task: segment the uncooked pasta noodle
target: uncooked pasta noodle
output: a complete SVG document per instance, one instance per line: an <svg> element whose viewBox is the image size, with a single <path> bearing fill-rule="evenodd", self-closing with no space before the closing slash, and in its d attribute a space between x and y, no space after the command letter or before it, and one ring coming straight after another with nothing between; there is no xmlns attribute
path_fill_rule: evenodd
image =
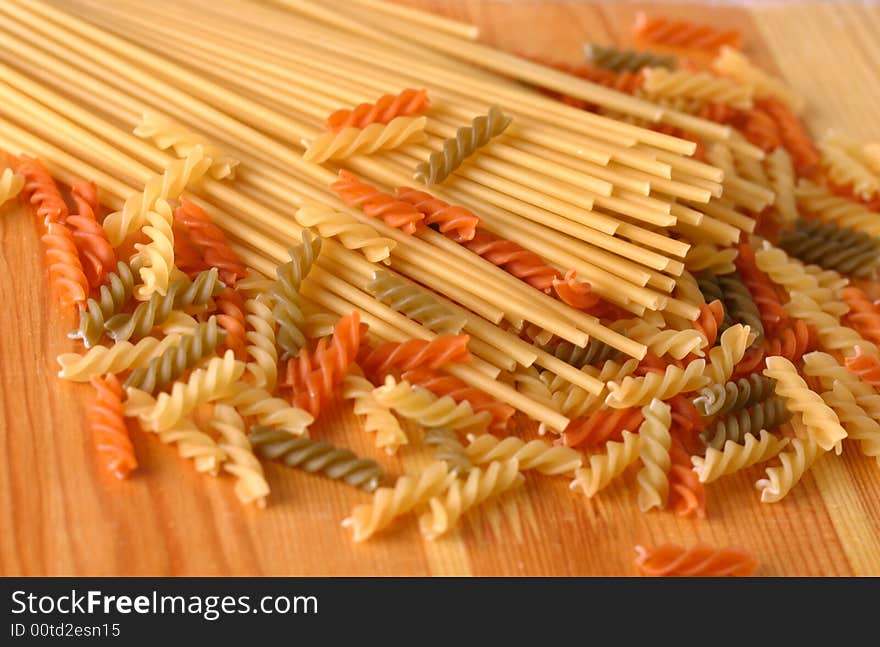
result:
<svg viewBox="0 0 880 647"><path fill-rule="evenodd" d="M0 174L0 206L4 205L10 200L16 197L21 191L25 184L25 177L17 173L11 168L8 167L3 169L2 174Z"/></svg>
<svg viewBox="0 0 880 647"><path fill-rule="evenodd" d="M703 433L702 437L707 446L716 449L722 449L729 440L735 443L742 443L748 434L754 435L762 430L772 431L789 420L791 413L785 400L780 397L770 397L751 406L737 411L720 418L709 428Z"/></svg>
<svg viewBox="0 0 880 647"><path fill-rule="evenodd" d="M873 237L880 237L880 224L877 220L875 212L852 200L836 195L825 188L806 179L801 179L796 186L795 193L798 207L809 215L822 221L868 234Z"/></svg>
<svg viewBox="0 0 880 647"><path fill-rule="evenodd" d="M758 480L755 485L761 493L761 501L767 503L777 502L786 496L818 458L824 453L817 443L809 438L793 438L789 444L786 450L776 455L780 465L766 468L766 477Z"/></svg>
<svg viewBox="0 0 880 647"><path fill-rule="evenodd" d="M745 434L742 444L730 440L726 440L721 450L711 447L707 448L705 457L693 456L692 461L700 482L707 483L722 477L761 463L767 462L785 448L790 439L780 438L762 429L757 437L752 433Z"/></svg>
<svg viewBox="0 0 880 647"><path fill-rule="evenodd" d="M80 382L88 381L93 377L108 373L113 374L144 366L180 341L180 336L176 334L168 334L161 340L150 336L142 338L135 344L125 341L118 342L111 347L95 346L84 354L66 353L59 355L57 359L60 366L59 377Z"/></svg>
<svg viewBox="0 0 880 647"><path fill-rule="evenodd" d="M589 459L589 465L576 470L575 479L570 483L571 490L580 489L586 496L591 497L609 485L611 481L620 476L627 467L640 458L640 435L623 430L622 441L608 441L605 445L605 454L590 454Z"/></svg>
<svg viewBox="0 0 880 647"><path fill-rule="evenodd" d="M880 177L862 162L860 150L857 143L837 133L830 133L819 142L823 162L831 180L840 185L850 185L854 193L870 198L880 192Z"/></svg>
<svg viewBox="0 0 880 647"><path fill-rule="evenodd" d="M439 199L424 191L420 191L409 187L397 187L396 194L399 199L412 205L425 216L425 225L438 225L439 232L458 242L464 242L473 239L480 221L478 217L470 210L457 205L451 205Z"/></svg>
<svg viewBox="0 0 880 647"><path fill-rule="evenodd" d="M358 206L367 216L381 219L391 227L398 228L408 234L413 234L423 226L424 215L413 206L379 190L363 182L352 173L342 169L339 173L339 179L331 185L332 189L338 193L347 206Z"/></svg>
<svg viewBox="0 0 880 647"><path fill-rule="evenodd" d="M363 416L364 430L369 433L375 433L375 442L377 447L384 448L388 454L394 454L401 446L409 443L409 439L397 419L389 408L379 403L373 396L374 385L361 375L350 374L345 378L342 395L344 399L351 399L354 403L353 410L356 415Z"/></svg>
<svg viewBox="0 0 880 647"><path fill-rule="evenodd" d="M737 271L717 278L722 292L727 313L733 322L740 323L748 327L755 337L751 345L760 345L764 339L764 329L761 316L757 306Z"/></svg>
<svg viewBox="0 0 880 647"><path fill-rule="evenodd" d="M365 288L377 299L397 311L417 321L438 334L459 334L467 322L466 318L451 310L428 291L389 272L377 270Z"/></svg>
<svg viewBox="0 0 880 647"><path fill-rule="evenodd" d="M794 229L782 232L778 245L790 255L797 258L806 264L818 264L822 267L860 278L870 277L876 272L880 247L880 239L873 238L867 234L833 224L819 221L799 220L794 223Z"/></svg>
<svg viewBox="0 0 880 647"><path fill-rule="evenodd" d="M640 510L644 512L655 507L663 508L666 504L669 493L669 479L668 474L671 464L669 452L671 443L670 431L671 413L669 405L656 398L642 408L644 420L638 430L639 444L639 456L643 466L637 476L639 487L638 505Z"/></svg>
<svg viewBox="0 0 880 647"><path fill-rule="evenodd" d="M473 463L456 431L445 427L435 427L427 430L425 434L425 443L433 448L433 458L438 461L445 461L449 467L450 472L460 475L467 474L473 467Z"/></svg>
<svg viewBox="0 0 880 647"><path fill-rule="evenodd" d="M304 231L301 244L289 249L290 261L276 268L277 281L271 290L275 303L273 314L278 326L276 340L282 351L281 360L296 356L305 343L305 338L301 330L304 320L299 304L299 291L303 280L308 274L321 249L322 239L312 237Z"/></svg>
<svg viewBox="0 0 880 647"><path fill-rule="evenodd" d="M70 195L76 206L76 212L68 215L66 223L71 229L73 240L80 258L81 265L92 289L102 286L117 264L116 254L102 226L97 222L96 213L100 207L96 188L93 183L80 181L73 184Z"/></svg>
<svg viewBox="0 0 880 647"><path fill-rule="evenodd" d="M433 427L442 426L466 430L485 428L492 417L488 412L474 413L471 405L467 402L456 403L450 396L437 397L427 389L417 386L411 386L406 380L396 383L393 377L387 376L385 384L373 390L373 396L379 403L392 409L405 418L417 421L420 425Z"/></svg>
<svg viewBox="0 0 880 647"><path fill-rule="evenodd" d="M396 244L394 240L380 236L373 228L360 223L352 217L326 206L310 203L297 210L294 217L298 223L304 227L314 227L321 236L326 238L331 237L337 239L348 249L361 251L367 259L372 262L387 261Z"/></svg>
<svg viewBox="0 0 880 647"><path fill-rule="evenodd" d="M94 377L90 380L95 391L95 399L89 410L89 423L95 436L94 441L96 449L103 459L108 469L119 479L125 479L131 471L137 468L138 464L125 422L122 399L122 386L113 374L104 378Z"/></svg>
<svg viewBox="0 0 880 647"><path fill-rule="evenodd" d="M705 73L694 73L686 71L671 71L662 68L650 68L645 71L643 89L648 96L662 98L681 97L706 101L719 101L736 108L748 108L752 107L753 86L746 84L737 83Z"/></svg>
<svg viewBox="0 0 880 647"><path fill-rule="evenodd" d="M327 128L337 132L346 128L364 128L372 123L388 124L396 118L402 116L410 116L426 112L430 106L430 102L424 89L418 90L408 88L396 95L383 95L373 103L361 103L351 109L340 109L335 111L327 118L325 123Z"/></svg>
<svg viewBox="0 0 880 647"><path fill-rule="evenodd" d="M747 378L741 378L736 381L730 381L723 384L717 383L703 388L693 400L695 406L702 416L724 415L737 410L749 407L774 395L775 384L773 380L758 373L753 373Z"/></svg>
<svg viewBox="0 0 880 647"><path fill-rule="evenodd" d="M756 98L775 97L785 102L795 114L801 113L805 105L804 99L782 81L765 72L751 62L745 54L738 50L724 45L711 65L716 73L732 78L741 83L753 86Z"/></svg>
<svg viewBox="0 0 880 647"><path fill-rule="evenodd" d="M270 489L263 472L262 466L255 456L251 442L246 432L244 421L234 408L224 405L217 405L214 409L212 427L221 436L217 446L227 457L221 468L236 477L235 493L243 504L253 503L259 507L265 507Z"/></svg>
<svg viewBox="0 0 880 647"><path fill-rule="evenodd" d="M529 442L513 437L508 437L502 440L488 434L484 434L472 438L466 448L466 454L473 463L482 464L494 461L518 460L520 471L535 470L540 473L554 475L564 475L571 474L582 465L583 459L580 453L569 448L549 445L546 441L538 439Z"/></svg>
<svg viewBox="0 0 880 647"><path fill-rule="evenodd" d="M338 160L359 155L367 155L379 151L397 148L407 144L417 143L425 140L426 136L424 131L427 121L426 117L402 117L394 118L389 124L373 123L363 128L348 127L336 132L327 132L308 142L303 158L318 164L330 160Z"/></svg>
<svg viewBox="0 0 880 647"><path fill-rule="evenodd" d="M654 548L636 547L637 554L636 565L641 574L648 577L750 577L758 566L758 562L744 550L733 548L725 548L717 549L704 544L700 544L687 548L667 544Z"/></svg>
<svg viewBox="0 0 880 647"><path fill-rule="evenodd" d="M658 54L648 51L625 50L612 47L599 45L595 43L584 44L584 54L586 61L596 66L617 72L626 71L636 71L644 67L663 67L673 69L678 65L675 57Z"/></svg>

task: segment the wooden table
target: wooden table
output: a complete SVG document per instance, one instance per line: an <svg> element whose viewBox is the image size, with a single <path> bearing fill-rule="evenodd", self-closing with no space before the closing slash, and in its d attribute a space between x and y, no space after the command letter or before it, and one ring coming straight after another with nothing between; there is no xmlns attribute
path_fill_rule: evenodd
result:
<svg viewBox="0 0 880 647"><path fill-rule="evenodd" d="M74 323L51 314L34 222L25 212L7 207L0 215L0 296L5 306L0 313L0 575L631 575L634 544L706 542L747 547L761 561L760 575L880 575L880 467L848 446L842 458L826 457L781 504L759 504L753 485L761 470L756 468L715 483L709 489L709 519L702 521L678 518L670 513L638 513L632 474L592 501L569 491L567 479L529 476L527 486L507 506L482 515L446 540L424 543L411 519L365 544L355 545L339 523L356 503L368 497L331 481L272 466L266 470L274 492L267 510L242 509L233 496L230 479L200 476L170 448L139 432L134 437L141 467L129 481L117 482L98 466L83 420L83 400L90 389L58 380L55 356L74 347L64 336ZM652 5L653 12L695 18L742 30L749 55L786 77L809 101L809 121L816 133L833 126L863 137L880 138L880 43L880 8L863 5L712 6ZM406 3L479 24L484 41L511 50L576 62L582 42L626 43L638 3L508 2L485 0L410 0ZM345 441L364 453L375 452L348 411L331 411L322 421L317 434ZM392 475L412 466L410 460L382 458Z"/></svg>

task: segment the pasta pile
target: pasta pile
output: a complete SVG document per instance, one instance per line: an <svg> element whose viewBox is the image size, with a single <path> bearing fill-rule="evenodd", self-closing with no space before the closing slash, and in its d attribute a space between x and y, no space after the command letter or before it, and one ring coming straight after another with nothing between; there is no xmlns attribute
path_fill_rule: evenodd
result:
<svg viewBox="0 0 880 647"><path fill-rule="evenodd" d="M90 418L99 457L115 475L125 477L138 466L125 418L177 448L202 473L231 475L241 503L265 506L272 496L262 461L272 460L371 492L343 523L362 542L409 513L429 540L450 533L463 516L526 485L525 471L571 479L572 490L591 498L630 471L639 507L704 518L710 511L709 482L755 465L767 466L756 486L764 502L781 500L814 464L852 436L867 455L880 456L880 309L869 296L875 266L879 144L855 142L833 134L814 145L799 120L803 105L796 92L749 61L738 34L642 16L632 52L589 43L586 64L545 66L479 45L455 23L425 23L377 2L192 3L11 0L0 7L0 144L8 153L0 191L5 201L20 191L40 226L49 278L60 308L80 318L71 335L84 349L58 358L61 378L94 384ZM639 569L650 574L748 574L756 564L745 554L700 548L640 551ZM363 457L312 435L314 421L349 401L379 452ZM425 467L391 479L382 465L384 453L416 456ZM517 419L535 422L524 435Z"/></svg>

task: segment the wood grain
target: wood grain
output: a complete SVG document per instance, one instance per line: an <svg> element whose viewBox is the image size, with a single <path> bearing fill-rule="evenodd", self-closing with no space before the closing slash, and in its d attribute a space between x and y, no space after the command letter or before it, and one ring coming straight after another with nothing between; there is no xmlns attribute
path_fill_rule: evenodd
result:
<svg viewBox="0 0 880 647"><path fill-rule="evenodd" d="M631 473L593 502L568 490L567 480L529 475L526 487L440 542L423 542L411 519L363 545L354 544L339 523L355 503L366 501L368 496L330 481L269 465L266 472L273 488L270 506L264 512L240 507L233 496L230 480L199 476L170 449L142 432L134 436L141 467L129 481L119 483L100 468L83 423L83 400L90 397L89 388L59 381L54 356L74 347L65 337L73 322L54 315L41 261L36 223L26 210L8 206L0 212L0 297L7 306L0 313L0 566L3 575L631 575L634 544L706 542L747 547L761 561L760 575L880 575L880 468L848 446L842 457L827 457L781 504L760 505L753 484L761 471L758 467L711 485L707 521L682 520L669 513L640 514L636 508L634 479ZM787 78L809 101L808 120L816 133L833 126L863 137L879 137L880 61L880 9L867 5L801 5L699 8L699 18L742 30L750 55ZM482 0L409 0L403 3L479 24L483 40L504 49L572 61L579 59L581 42L626 43L634 14L647 3L505 2ZM315 435L344 442L383 461L392 475L419 466L415 457L390 458L377 454L354 417L339 407L322 420ZM694 5L650 3L651 10L671 16L694 17Z"/></svg>

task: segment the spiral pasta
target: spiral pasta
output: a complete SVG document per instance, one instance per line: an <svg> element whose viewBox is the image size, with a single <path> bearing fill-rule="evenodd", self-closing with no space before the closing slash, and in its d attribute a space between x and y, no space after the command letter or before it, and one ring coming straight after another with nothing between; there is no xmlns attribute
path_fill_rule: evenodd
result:
<svg viewBox="0 0 880 647"><path fill-rule="evenodd" d="M819 149L822 154L822 160L831 180L840 185L850 185L854 193L869 198L880 193L880 174L876 174L861 161L858 144L838 134L831 133L819 142Z"/></svg>
<svg viewBox="0 0 880 647"><path fill-rule="evenodd" d="M703 416L725 415L731 412L749 407L774 395L775 391L775 381L758 373L753 373L747 378L741 378L736 381L729 381L723 384L717 383L703 388L693 400L696 409Z"/></svg>
<svg viewBox="0 0 880 647"><path fill-rule="evenodd" d="M473 239L464 243L465 247L488 261L536 288L548 293L553 287L553 282L559 275L557 271L536 254L525 249L516 243L502 238L482 229L478 229Z"/></svg>
<svg viewBox="0 0 880 647"><path fill-rule="evenodd" d="M457 403L449 396L438 397L425 388L411 385L405 379L397 383L392 376L388 376L383 386L377 387L372 394L379 403L394 410L403 417L413 420L424 426L433 427L448 427L456 430L461 429L474 430L485 429L492 415L485 411L475 415L470 404L465 401Z"/></svg>
<svg viewBox="0 0 880 647"><path fill-rule="evenodd" d="M765 376L777 379L776 393L786 400L787 407L793 412L802 414L804 426L811 440L827 451L839 444L847 435L834 411L826 405L820 396L809 388L792 363L784 358L775 356L766 358Z"/></svg>
<svg viewBox="0 0 880 647"><path fill-rule="evenodd" d="M733 262L737 255L737 250L732 248L720 248L708 243L698 243L690 247L685 258L685 265L689 272L706 271L714 275L730 274L737 269Z"/></svg>
<svg viewBox="0 0 880 647"><path fill-rule="evenodd" d="M363 182L351 172L341 168L339 172L339 179L331 185L331 189L335 191L347 206L360 208L367 217L379 217L389 226L400 229L405 233L412 235L424 227L424 215L413 206L375 188Z"/></svg>
<svg viewBox="0 0 880 647"><path fill-rule="evenodd" d="M755 66L741 51L724 45L712 63L712 69L717 73L731 78L740 83L751 85L754 87L755 96L759 98L775 97L784 102L795 114L799 114L803 111L805 104L804 99L786 84Z"/></svg>
<svg viewBox="0 0 880 647"><path fill-rule="evenodd" d="M298 355L306 340L301 330L305 318L299 306L299 291L301 285L321 251L322 238L313 238L305 229L302 234L302 243L289 249L291 260L277 267L276 272L277 279L270 291L275 300L273 314L278 326L276 341L282 350L281 359L287 359Z"/></svg>
<svg viewBox="0 0 880 647"><path fill-rule="evenodd" d="M498 496L521 485L524 481L516 458L504 461L493 461L484 469L476 467L469 471L464 479L458 478L451 483L445 494L432 497L429 501L429 511L423 514L419 519L420 530L425 537L432 540L448 532L455 527L463 514L487 500Z"/></svg>
<svg viewBox="0 0 880 647"><path fill-rule="evenodd" d="M652 577L750 577L758 566L758 562L744 550L731 548L717 549L704 544L699 544L689 549L669 544L653 548L637 547L636 565L642 575Z"/></svg>
<svg viewBox="0 0 880 647"><path fill-rule="evenodd" d="M601 408L582 418L575 418L564 432L562 438L563 444L570 447L577 447L584 450L591 449L601 446L612 440L616 441L620 439L624 431L636 431L644 419L639 408L634 407L629 408L617 409Z"/></svg>
<svg viewBox="0 0 880 647"><path fill-rule="evenodd" d="M764 329L762 319L757 306L752 298L751 294L744 284L738 273L734 272L717 278L724 295L724 302L726 310L732 321L746 325L755 336L752 345L757 346L764 340Z"/></svg>
<svg viewBox="0 0 880 647"><path fill-rule="evenodd" d="M456 431L445 427L436 427L427 430L425 437L425 443L433 448L433 456L435 461L446 461L450 471L458 476L467 474L474 466L467 452Z"/></svg>
<svg viewBox="0 0 880 647"><path fill-rule="evenodd" d="M629 465L633 464L639 457L639 450L640 442L639 435L628 431L623 431L621 441L608 441L605 445L605 453L589 455L589 466L582 467L576 470L574 479L569 486L572 490L580 488L586 496L591 497L609 485L611 481L621 475Z"/></svg>
<svg viewBox="0 0 880 647"><path fill-rule="evenodd" d="M390 524L398 517L429 501L433 497L445 492L456 476L449 471L446 461L435 461L429 465L416 476L406 475L399 477L393 487L380 487L374 492L372 503L357 505L349 517L343 521L343 526L352 528L354 541L359 542L367 539Z"/></svg>
<svg viewBox="0 0 880 647"><path fill-rule="evenodd" d="M116 271L107 275L107 281L100 287L98 299L89 298L84 309L79 312L79 326L77 331L70 333L69 337L82 340L87 349L96 344L103 334L105 321L118 312L127 304L132 295L135 282L135 277L140 267L140 258L134 257L131 264L119 261L116 266Z"/></svg>
<svg viewBox="0 0 880 647"><path fill-rule="evenodd" d="M258 424L269 427L283 429L294 435L306 435L308 428L314 420L313 416L302 409L292 406L286 401L278 397L274 397L265 389L242 382L234 384L222 398L223 403L232 406L245 417L255 419Z"/></svg>
<svg viewBox="0 0 880 647"><path fill-rule="evenodd" d="M426 289L406 281L398 276L386 271L378 270L373 273L373 278L366 286L366 290L378 300L393 309L420 323L427 328L441 335L457 335L467 322L466 317L456 313L443 304Z"/></svg>
<svg viewBox="0 0 880 647"><path fill-rule="evenodd" d="M212 160L205 155L204 149L200 146L195 146L184 159L170 162L162 173L153 176L146 182L143 190L127 198L121 211L113 212L106 217L103 224L111 243L115 246L120 245L124 238L144 225L148 211L155 208L157 201L175 199L179 197L187 185L195 182L203 176L210 166Z"/></svg>
<svg viewBox="0 0 880 647"><path fill-rule="evenodd" d="M122 389L115 375L108 375L104 378L92 377L91 382L95 392L95 399L88 411L89 423L95 437L94 441L98 452L104 460L108 469L119 479L123 479L138 466L136 457L124 419L122 396Z"/></svg>
<svg viewBox="0 0 880 647"><path fill-rule="evenodd" d="M862 381L877 388L880 384L880 360L877 356L864 352L861 346L856 346L853 355L844 359L845 367L852 373L859 376Z"/></svg>
<svg viewBox="0 0 880 647"><path fill-rule="evenodd" d="M76 213L67 216L66 223L69 227L80 258L81 265L91 287L96 288L103 284L108 274L117 264L116 254L108 239L103 227L95 220L99 204L96 187L92 183L80 181L73 184L71 190L71 196L76 206Z"/></svg>
<svg viewBox="0 0 880 647"><path fill-rule="evenodd" d="M785 288L793 300L794 295L809 297L817 303L822 303L820 310L835 316L841 316L847 309L839 309L838 298L834 289L820 285L817 275L809 273L800 261L790 257L781 249L765 243L764 247L755 253L755 261L758 268L765 273L772 281Z"/></svg>
<svg viewBox="0 0 880 647"><path fill-rule="evenodd" d="M349 127L362 128L375 123L386 124L401 116L411 116L427 112L430 107L430 102L425 89L417 90L408 88L396 95L383 95L374 103L362 103L351 109L340 109L329 115L325 123L328 130L339 131Z"/></svg>
<svg viewBox="0 0 880 647"><path fill-rule="evenodd" d="M782 225L789 225L795 222L799 217L798 205L795 190L795 172L791 158L784 148L779 147L765 158L765 165L770 187L776 196L772 207Z"/></svg>
<svg viewBox="0 0 880 647"><path fill-rule="evenodd" d="M255 503L260 509L266 506L266 498L270 492L261 464L254 454L253 448L247 434L243 419L235 409L227 405L219 404L214 407L212 427L220 436L219 447L229 459L222 466L225 471L236 477L235 493L243 504Z"/></svg>
<svg viewBox="0 0 880 647"><path fill-rule="evenodd" d="M405 372L421 367L431 369L438 369L448 364L469 362L473 358L466 346L471 338L467 335L446 335L437 337L430 341L419 339L413 339L403 342L388 342L373 349L359 364L367 376L380 380L393 371Z"/></svg>
<svg viewBox="0 0 880 647"><path fill-rule="evenodd" d="M117 373L127 370L144 366L167 350L174 347L180 340L180 335L172 334L160 340L154 337L145 337L135 344L125 341L119 342L110 347L96 346L84 354L65 353L58 356L57 361L60 366L59 377L76 382L85 382L96 376L107 373Z"/></svg>
<svg viewBox="0 0 880 647"><path fill-rule="evenodd" d="M174 254L173 214L170 205L163 199L158 199L153 208L146 211L144 215L145 223L142 229L143 234L151 241L145 244L137 243L135 247L143 261L140 271L142 283L134 288L135 296L141 300L145 300L154 293L164 294L167 290L175 267Z"/></svg>
<svg viewBox="0 0 880 647"><path fill-rule="evenodd" d="M669 492L669 480L668 475L671 465L670 454L671 438L669 430L671 422L671 410L668 404L656 398L642 408L643 422L639 428L639 456L643 466L637 475L639 487L638 504L640 510L644 512L654 507L665 507Z"/></svg>
<svg viewBox="0 0 880 647"><path fill-rule="evenodd" d="M200 273L193 282L184 276L172 283L165 294L154 293L148 301L141 302L132 313L117 313L105 321L104 327L108 335L115 341L124 341L134 338L141 338L149 334L153 327L164 322L173 311L187 306L204 305L213 297L218 295L224 286L219 280L216 268Z"/></svg>
<svg viewBox="0 0 880 647"><path fill-rule="evenodd" d="M451 205L437 198L426 192L408 187L399 187L395 190L397 198L412 205L425 216L425 225L437 225L440 232L459 243L472 240L480 223L479 218L470 210L458 205Z"/></svg>
<svg viewBox="0 0 880 647"><path fill-rule="evenodd" d="M207 323L199 324L195 332L180 339L178 344L165 350L162 354L150 360L148 366L136 368L125 382L125 387L134 387L151 394L165 389L186 371L193 367L204 358L212 354L226 334L217 325L216 317L212 316Z"/></svg>
<svg viewBox="0 0 880 647"><path fill-rule="evenodd" d="M140 138L152 140L158 149L165 150L172 147L176 155L181 158L187 157L195 147L200 146L211 161L208 171L215 179L234 178L239 160L227 154L218 146L212 144L205 138L191 131L181 124L158 113L148 111L143 113L140 121L132 133Z"/></svg>
<svg viewBox="0 0 880 647"><path fill-rule="evenodd" d="M0 174L0 206L4 205L9 201L16 197L22 190L25 184L25 177L17 173L11 168L8 167L3 169L2 174Z"/></svg>
<svg viewBox="0 0 880 647"><path fill-rule="evenodd" d="M789 439L775 436L762 428L758 437L750 433L745 434L742 445L728 439L721 450L711 447L707 448L705 457L695 456L691 458L694 466L694 470L702 483L708 483L730 474L767 461L776 456L787 446Z"/></svg>
<svg viewBox="0 0 880 647"><path fill-rule="evenodd" d="M705 360L697 359L688 363L684 369L672 364L661 373L652 372L644 376L635 377L627 375L620 383L608 382L609 393L605 399L605 405L614 408L623 408L647 405L654 399L665 400L678 394L694 391L706 385L711 379L703 374L710 371L711 366L707 368ZM710 351L710 359L713 352L720 349L716 348ZM731 362L730 367L731 371L735 362Z"/></svg>
<svg viewBox="0 0 880 647"><path fill-rule="evenodd" d="M864 233L875 238L880 237L880 223L875 212L852 200L835 195L823 187L802 178L797 185L795 192L798 207L812 216L826 223L832 223L841 227Z"/></svg>
<svg viewBox="0 0 880 647"><path fill-rule="evenodd" d="M641 11L637 16L633 31L634 37L637 42L683 47L688 49L703 50L714 52L725 46L736 48L741 47L741 35L735 30L723 31L707 25L684 20L678 21L658 16L649 16Z"/></svg>
<svg viewBox="0 0 880 647"><path fill-rule="evenodd" d="M761 502L769 503L776 502L785 497L824 452L813 438L792 438L787 450L778 454L780 465L767 468L766 477L758 480L755 485L761 492Z"/></svg>
<svg viewBox="0 0 880 647"><path fill-rule="evenodd" d="M774 396L758 402L750 407L739 410L717 420L714 425L703 433L702 437L707 447L721 450L729 440L740 444L748 433L754 434L762 430L772 431L789 420L791 412L783 398Z"/></svg>
<svg viewBox="0 0 880 647"><path fill-rule="evenodd" d="M708 341L699 331L692 329L678 331L670 329L662 330L646 322L638 322L626 330L626 336L647 346L648 350L660 357L667 355L679 360L691 354L701 357L705 354L702 349Z"/></svg>
<svg viewBox="0 0 880 647"><path fill-rule="evenodd" d="M795 229L782 232L779 241L779 247L807 264L812 263L846 274L861 278L868 277L876 272L880 250L880 240L861 232L834 224L819 221L802 220L795 222Z"/></svg>
<svg viewBox="0 0 880 647"><path fill-rule="evenodd" d="M479 115L472 120L471 125L458 128L455 136L444 141L442 150L432 152L427 161L419 164L415 169L414 178L426 184L439 184L458 168L466 158L474 154L476 150L485 145L492 139L503 133L511 122L511 118L505 115L499 106L493 104L485 115Z"/></svg>
<svg viewBox="0 0 880 647"><path fill-rule="evenodd" d="M542 440L538 439L527 442L512 436L501 439L488 434L472 437L465 450L468 457L474 464L483 464L495 461L505 462L515 458L519 462L519 471L532 470L549 475L568 475L581 467L584 459L578 451L565 447L551 445Z"/></svg>
<svg viewBox="0 0 880 647"><path fill-rule="evenodd" d="M384 477L384 469L374 461L357 457L351 450L334 447L327 443L304 437L295 437L285 430L255 426L251 429L250 442L258 455L310 473L320 473L330 478L340 480L352 486L372 493Z"/></svg>
<svg viewBox="0 0 880 647"><path fill-rule="evenodd" d="M708 382L718 384L726 382L731 376L735 367L743 357L752 340L750 328L739 324L729 327L721 336L719 345L709 351L708 356L709 361L706 367L705 374Z"/></svg>
<svg viewBox="0 0 880 647"><path fill-rule="evenodd" d="M617 72L628 71L637 71L645 67L662 67L672 69L677 68L677 62L675 56L662 55L647 51L626 50L590 43L584 45L584 54L586 61L597 67Z"/></svg>
<svg viewBox="0 0 880 647"><path fill-rule="evenodd" d="M715 300L710 303L699 306L700 313L697 319L692 322L694 329L701 333L706 341L706 347L711 347L715 345L719 334L723 332L726 314L722 302L718 300Z"/></svg>
<svg viewBox="0 0 880 647"><path fill-rule="evenodd" d="M854 329L864 338L874 343L880 343L880 308L868 296L864 291L856 287L848 286L841 290L841 300L849 306L849 312L844 315L843 320L846 325Z"/></svg>
<svg viewBox="0 0 880 647"><path fill-rule="evenodd" d="M387 262L396 244L394 240L380 236L372 227L360 223L353 217L326 206L313 203L309 203L297 210L294 217L302 227L315 227L321 236L336 238L347 249L361 251L370 262Z"/></svg>
<svg viewBox="0 0 880 647"><path fill-rule="evenodd" d="M50 282L56 291L62 307L77 306L85 304L89 294L89 282L83 271L72 234L64 223L49 221L46 225L46 232L41 236L48 268Z"/></svg>
<svg viewBox="0 0 880 647"><path fill-rule="evenodd" d="M551 386L554 405L568 417L577 418L585 415L599 408L607 394L604 390L598 396L570 383L561 388L555 389ZM638 364L637 360L631 359L619 364L613 360L607 360L600 369L581 368L581 370L592 374L607 384L611 382L618 383L633 373ZM542 377L548 373L545 372Z"/></svg>
<svg viewBox="0 0 880 647"><path fill-rule="evenodd" d="M756 100L756 107L758 107L773 120L781 143L790 154L797 174L802 177L810 177L819 169L820 157L815 145L802 124L797 117L784 102L773 97Z"/></svg>
<svg viewBox="0 0 880 647"><path fill-rule="evenodd" d="M157 435L162 442L168 444L176 444L180 457L193 459L196 470L202 473L207 472L216 477L223 462L227 460L227 455L219 446L216 440L202 430L191 420L187 418L182 418L173 427L158 432Z"/></svg>
<svg viewBox="0 0 880 647"><path fill-rule="evenodd" d="M246 333L248 361L246 365L246 371L251 376L253 384L258 387L270 391L274 390L277 380L277 370L278 358L275 340L275 321L272 313L271 300L266 294L248 299L245 303L245 321L249 328Z"/></svg>
<svg viewBox="0 0 880 647"><path fill-rule="evenodd" d="M729 79L714 76L705 72L671 71L662 67L644 69L644 79L643 90L650 98L675 98L680 97L704 101L721 101L735 108L745 109L751 108L754 89L752 85L735 82Z"/></svg>
<svg viewBox="0 0 880 647"><path fill-rule="evenodd" d="M46 225L51 222L58 223L65 222L69 214L67 206L52 177L39 160L25 156L21 156L14 167L14 172L24 177L23 194L33 208L38 218Z"/></svg>
<svg viewBox="0 0 880 647"><path fill-rule="evenodd" d="M862 352L880 358L880 350L877 346L861 337L857 332L848 327L841 325L838 318L824 311L815 300L805 295L793 291L790 302L786 304L786 309L791 316L802 319L815 326L821 347L826 350L833 351L839 351L845 355L852 354L855 347L859 347Z"/></svg>
<svg viewBox="0 0 880 647"><path fill-rule="evenodd" d="M704 484L700 482L691 465L690 454L679 437L673 435L669 453L671 466L668 474L669 488L668 507L674 510L677 515L682 517L693 516L702 519L706 517L706 496Z"/></svg>
<svg viewBox="0 0 880 647"><path fill-rule="evenodd" d="M599 340L591 338L585 346L581 347L566 341L561 341L552 346L545 346L544 350L552 354L557 358L574 367L580 369L589 365L594 365L618 357L619 351Z"/></svg>
<svg viewBox="0 0 880 647"><path fill-rule="evenodd" d="M361 375L350 374L345 377L342 396L345 400L350 399L354 401L354 414L364 417L364 430L369 433L376 432L375 442L376 446L385 449L388 454L394 454L400 446L408 444L409 440L396 417L392 414L389 408L379 403L373 396L374 385Z"/></svg>
<svg viewBox="0 0 880 647"><path fill-rule="evenodd" d="M186 198L181 198L179 206L174 210L173 217L174 223L184 228L189 239L207 266L217 268L221 280L228 285L233 285L247 274L247 269L230 245L223 231L213 223L208 213L198 205Z"/></svg>
<svg viewBox="0 0 880 647"><path fill-rule="evenodd" d="M403 116L394 118L389 124L373 123L363 128L347 127L337 132L332 131L321 134L311 141L303 143L306 148L302 159L320 164L328 160L340 160L359 155L368 155L378 151L395 149L408 144L419 143L426 139L425 127L428 119L424 116L418 117Z"/></svg>

